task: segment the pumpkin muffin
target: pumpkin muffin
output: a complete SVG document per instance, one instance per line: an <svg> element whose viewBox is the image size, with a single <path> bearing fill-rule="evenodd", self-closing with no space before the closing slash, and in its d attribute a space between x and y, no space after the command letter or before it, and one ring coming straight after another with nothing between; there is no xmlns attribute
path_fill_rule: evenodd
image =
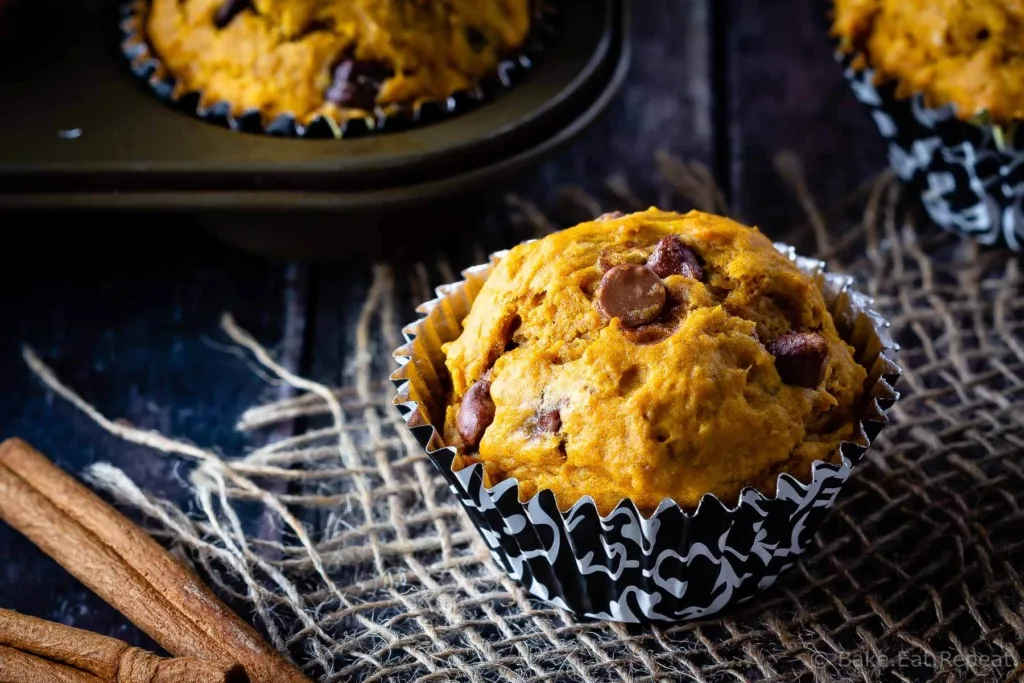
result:
<svg viewBox="0 0 1024 683"><path fill-rule="evenodd" d="M358 117L390 105L413 105L430 100L443 100L459 90L469 89L495 70L501 59L524 43L531 24L530 0L447 0L443 2L398 0L152 0L145 29L151 47L186 90L201 92L203 103L228 102L235 111L257 110L270 119L289 114L302 124L320 114L339 122Z"/></svg>
<svg viewBox="0 0 1024 683"><path fill-rule="evenodd" d="M853 358L853 349L840 339L817 285L758 231L724 218L697 212L682 215L653 209L630 215L612 214L512 249L493 270L474 302L458 339L443 346L453 386L444 426L445 442L460 449L456 467L482 461L489 486L509 476L518 480L523 499L550 488L563 511L588 494L605 514L625 498L648 512L669 497L685 508L694 508L707 492L731 504L745 485L772 496L779 473L788 472L806 481L812 461L835 459L839 442L854 436L866 372Z"/></svg>
<svg viewBox="0 0 1024 683"><path fill-rule="evenodd" d="M1024 25L1024 3L1020 0L834 0L833 34L838 38L842 51L859 54L854 68L873 68L879 78L897 82L897 96L904 97L920 93L930 107L953 104L958 117L965 121L983 115L991 122L1008 123L1021 118L1024 113L1024 47L1021 30Z"/></svg>

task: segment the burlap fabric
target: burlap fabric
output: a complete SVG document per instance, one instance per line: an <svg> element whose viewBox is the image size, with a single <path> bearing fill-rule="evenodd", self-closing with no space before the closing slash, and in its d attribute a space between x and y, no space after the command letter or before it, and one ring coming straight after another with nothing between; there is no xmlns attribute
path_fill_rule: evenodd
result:
<svg viewBox="0 0 1024 683"><path fill-rule="evenodd" d="M294 399L256 406L240 417L239 429L252 430L303 417L310 428L305 433L232 457L113 421L58 381L29 349L25 357L43 381L112 432L168 456L192 459L197 512L190 516L140 490L120 471L102 464L88 472L92 483L143 516L153 533L194 562L222 595L247 604L272 643L323 681L440 680L494 681L1013 680L1024 672L1024 311L1020 261L931 228L901 202L899 187L888 174L879 177L836 215L823 215L806 194L795 160L782 156L779 166L807 211L808 223L787 234L772 234L858 277L893 324L904 368L903 397L890 414L893 421L847 489L804 560L762 598L720 619L658 628L634 628L578 620L530 599L494 567L473 528L390 404L390 351L398 346L410 302L430 299L432 285L458 279L449 261L422 265L407 273L378 266L355 328L357 346L346 386L332 389L291 374L227 315L223 331L263 368L298 391ZM658 159L675 207L728 211L704 169L664 157ZM570 221L607 209L643 207L622 178L613 178L603 201L569 189L556 214ZM551 214L512 197L517 238L558 227ZM277 534L255 534L240 521L261 509L275 521ZM483 246L457 265L483 261Z"/></svg>

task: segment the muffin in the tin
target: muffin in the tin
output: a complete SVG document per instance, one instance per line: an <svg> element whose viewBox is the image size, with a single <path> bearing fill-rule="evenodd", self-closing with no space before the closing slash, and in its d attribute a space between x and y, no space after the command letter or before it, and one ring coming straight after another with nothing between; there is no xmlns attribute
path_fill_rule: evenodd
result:
<svg viewBox="0 0 1024 683"><path fill-rule="evenodd" d="M524 42L531 28L531 0L450 0L443 2L396 0L152 0L145 21L145 36L156 57L177 81L180 90L200 93L202 104L227 103L235 113L258 111L266 121L289 115L302 125L320 116L340 124L387 108L443 100L457 92L471 89Z"/></svg>
<svg viewBox="0 0 1024 683"><path fill-rule="evenodd" d="M725 218L694 212L684 215L651 210L626 216L611 215L514 248L498 264L475 299L459 338L443 347L453 386L444 426L445 443L458 446L468 462L482 462L490 486L514 477L524 500L548 488L564 510L588 495L605 514L625 499L650 512L667 499L693 510L707 493L731 505L745 486L773 496L781 472L807 481L813 461L834 461L840 442L854 438L867 374L838 332L818 286L760 232Z"/></svg>
<svg viewBox="0 0 1024 683"><path fill-rule="evenodd" d="M984 244L999 244L1017 250L1024 248L1024 141L1017 133L1019 121L1024 114L1024 48L1020 37L1024 19L1024 4L1015 0L833 0L832 32L856 96L871 109L876 125L889 144L891 161L896 173L919 191L924 205L935 222L945 228L968 234Z"/></svg>

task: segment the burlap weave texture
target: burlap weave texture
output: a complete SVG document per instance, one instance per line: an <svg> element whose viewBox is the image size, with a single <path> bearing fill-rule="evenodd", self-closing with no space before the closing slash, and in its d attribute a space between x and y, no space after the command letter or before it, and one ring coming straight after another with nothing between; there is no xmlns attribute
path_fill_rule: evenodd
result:
<svg viewBox="0 0 1024 683"><path fill-rule="evenodd" d="M358 343L345 386L334 389L294 375L276 363L271 353L226 315L223 331L267 371L295 388L296 398L254 407L240 418L239 429L261 429L303 416L310 428L303 434L233 457L114 422L62 384L30 350L25 357L43 381L112 432L166 455L196 461L191 477L200 513L190 517L164 501L154 500L109 464L94 466L89 479L124 505L141 512L155 535L193 560L220 593L248 604L272 643L324 681L441 680L493 681L1012 680L1024 673L1024 306L1020 260L933 229L902 203L896 182L886 174L856 196L844 214L825 219L804 191L795 160L782 156L780 165L807 211L808 223L787 234L771 235L828 261L831 270L852 273L893 325L905 374L892 420L840 499L806 558L762 598L720 619L653 629L582 621L532 600L494 566L464 514L391 405L391 355L413 302L431 299L431 286L459 279L450 260L422 265L407 273L378 265L353 333ZM661 157L659 164L680 208L729 211L702 168ZM601 200L567 190L561 214L575 220L605 210L644 208L618 177ZM527 238L557 226L555 220L528 203L513 199L517 229ZM257 535L243 524L237 510L266 512L281 533ZM463 265L479 262L486 250L482 245Z"/></svg>

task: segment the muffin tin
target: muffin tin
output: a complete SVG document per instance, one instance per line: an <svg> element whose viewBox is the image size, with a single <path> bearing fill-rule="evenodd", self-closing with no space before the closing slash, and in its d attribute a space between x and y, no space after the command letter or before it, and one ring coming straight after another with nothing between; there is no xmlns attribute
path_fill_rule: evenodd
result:
<svg viewBox="0 0 1024 683"><path fill-rule="evenodd" d="M108 0L86 0L57 4L60 0L37 0L19 34L33 36L14 59L0 63L0 76L5 84L5 105L0 111L0 209L146 209L182 211L210 216L229 234L233 216L237 236L276 224L295 225L295 211L316 213L315 219L336 223L340 216L374 219L486 188L542 159L580 133L607 105L622 82L630 60L628 0L563 3L561 34L524 80L498 99L454 118L409 129L340 140L289 139L237 131L204 122L159 100L133 72L120 49L119 6Z"/></svg>

